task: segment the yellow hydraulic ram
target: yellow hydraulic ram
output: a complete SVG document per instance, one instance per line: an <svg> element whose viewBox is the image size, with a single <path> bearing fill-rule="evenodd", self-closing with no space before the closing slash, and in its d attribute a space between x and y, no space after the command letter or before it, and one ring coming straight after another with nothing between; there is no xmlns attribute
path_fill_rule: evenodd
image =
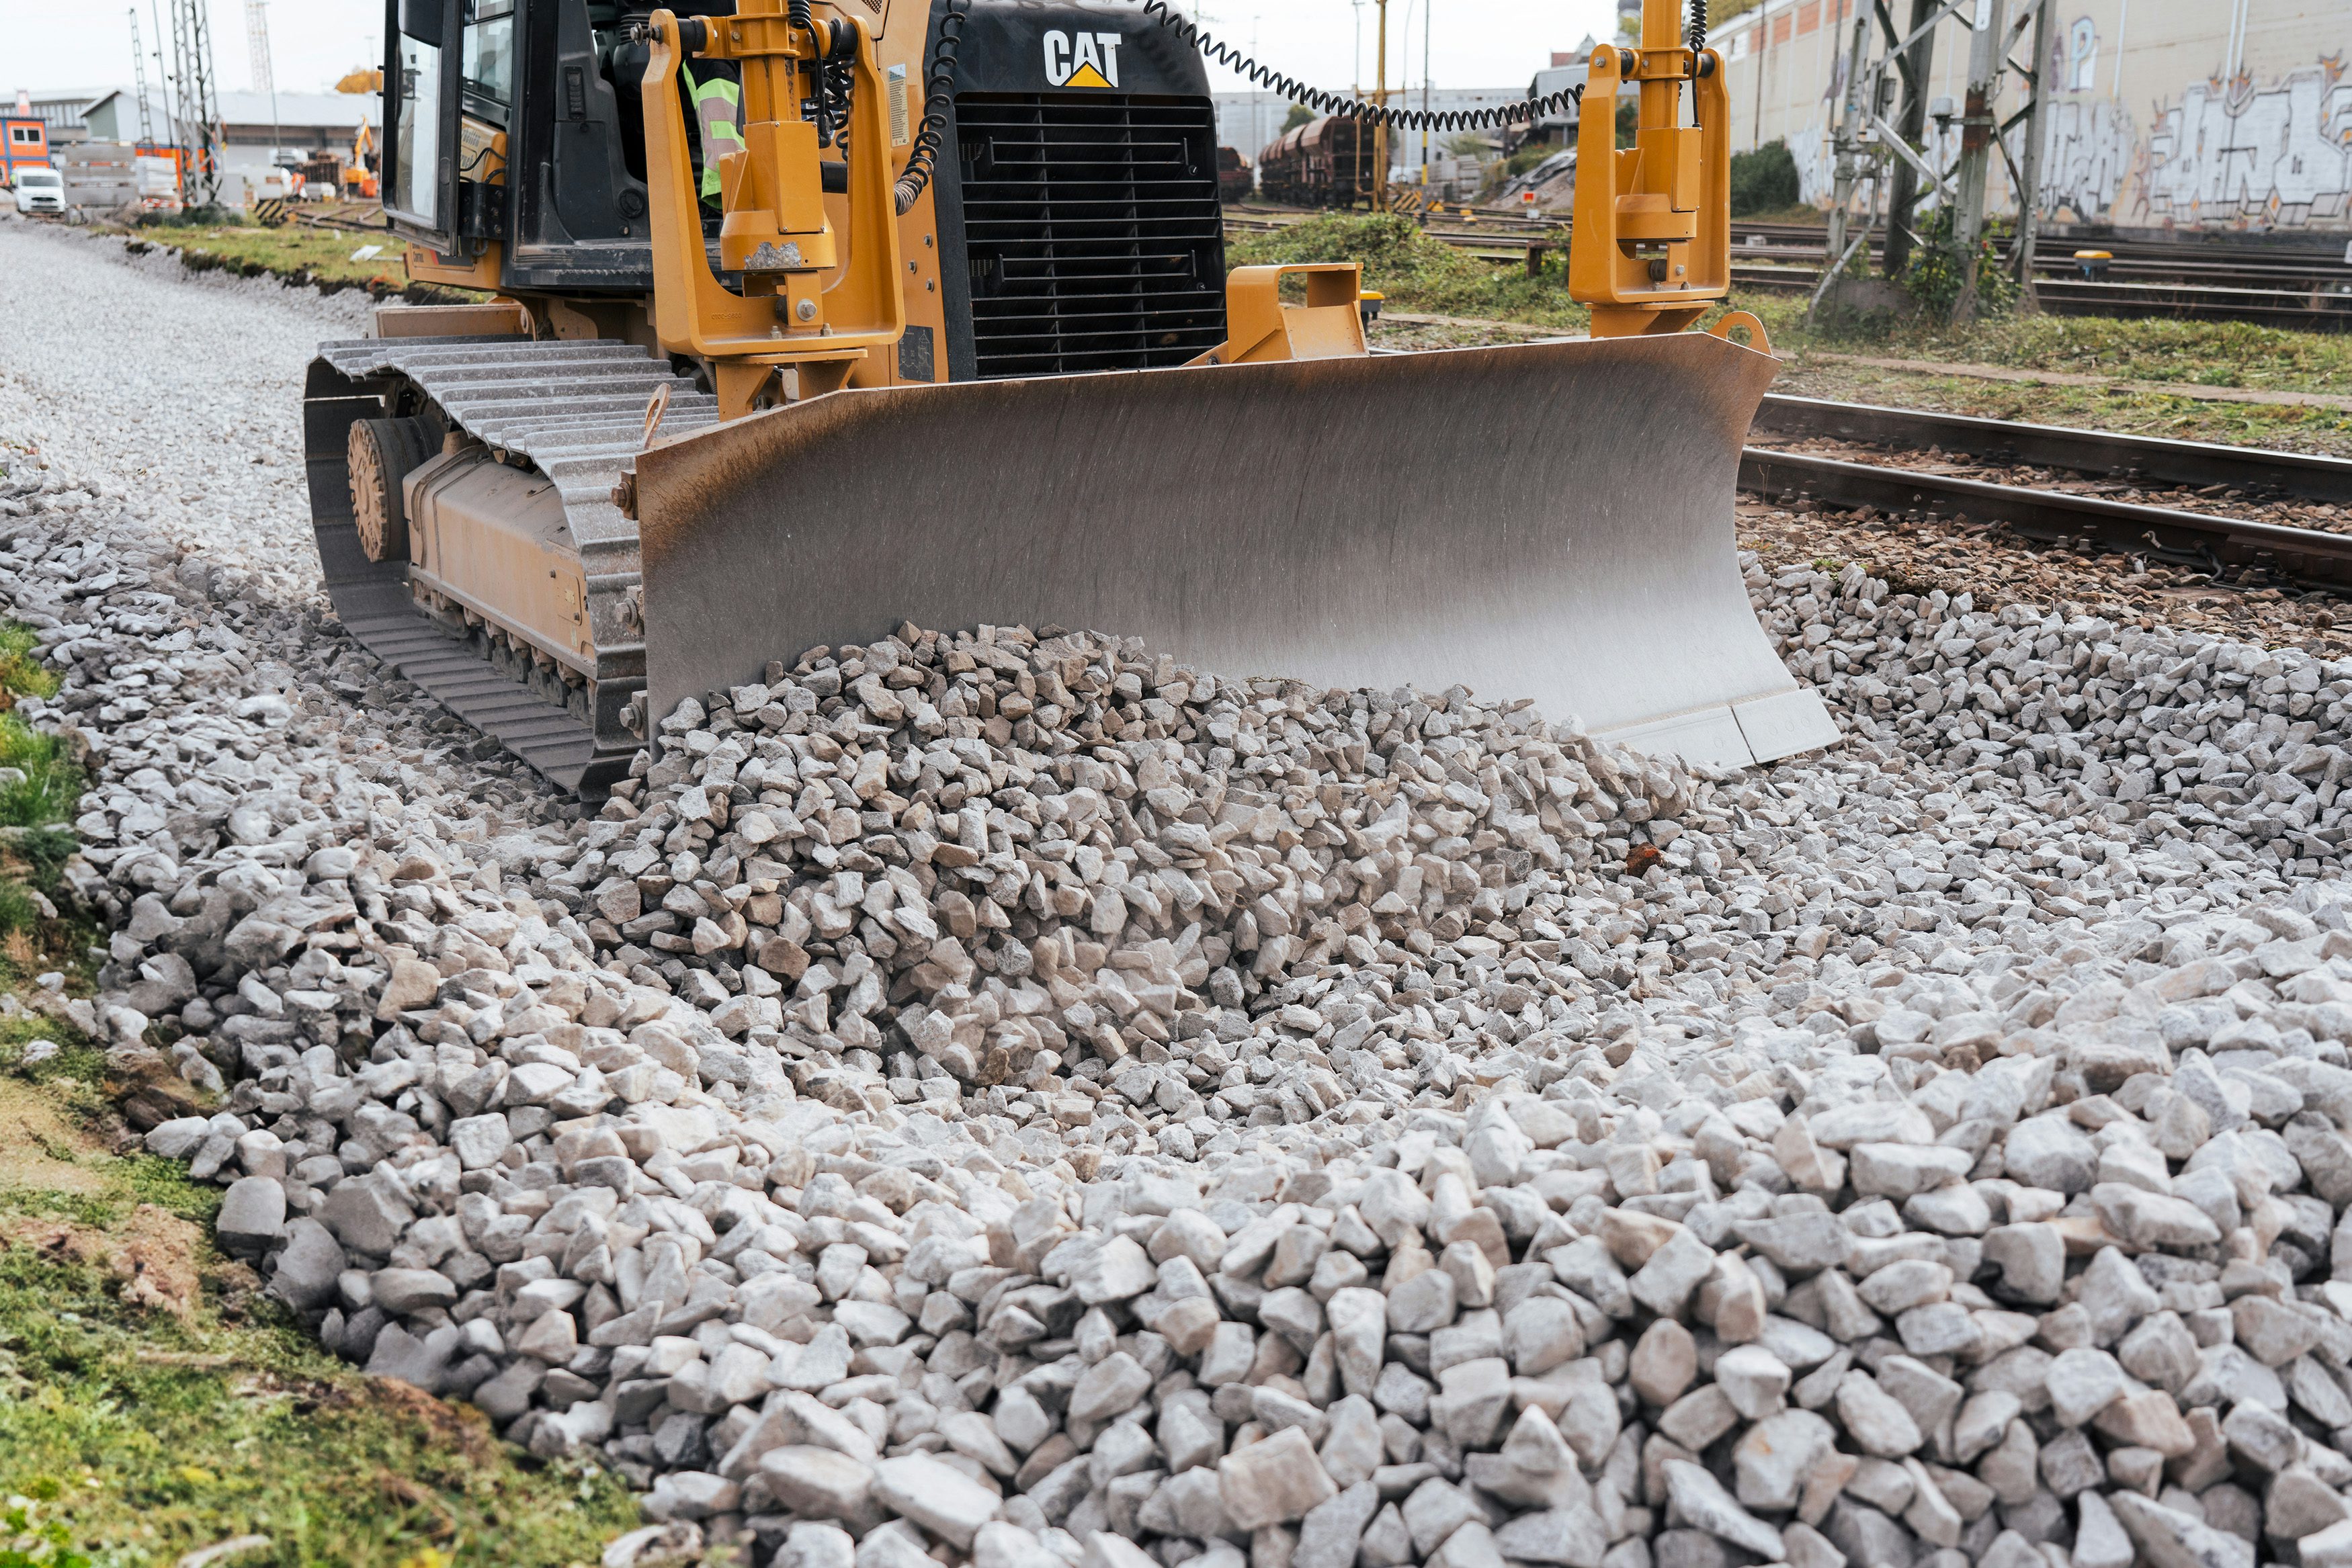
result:
<svg viewBox="0 0 2352 1568"><path fill-rule="evenodd" d="M1597 338L1677 332L1692 325L1727 293L1729 261L1728 185L1728 97L1720 54L1689 47L1674 0L1643 0L1640 48L1603 46L1593 51L1580 110L1570 282L1571 296L1591 308L1591 335ZM1634 147L1616 147L1616 104L1627 83L1639 84L1639 108ZM1691 87L1695 124L1681 123L1684 85Z"/></svg>
<svg viewBox="0 0 2352 1568"><path fill-rule="evenodd" d="M644 80L655 274L656 328L665 350L703 358L711 364L721 418L736 418L782 395L772 378L790 370L798 398L837 390L869 350L896 345L906 325L886 98L867 24L826 5L823 17L782 0L740 0L735 16L681 19L663 10L650 16L651 58ZM740 295L722 286L708 260L677 84L679 60L687 56L737 61L741 70L743 149L719 156L722 267L743 277ZM838 184L848 204L846 245L824 213L825 171L816 124L802 117L801 106L822 94L821 74L828 62L849 64L855 83Z"/></svg>

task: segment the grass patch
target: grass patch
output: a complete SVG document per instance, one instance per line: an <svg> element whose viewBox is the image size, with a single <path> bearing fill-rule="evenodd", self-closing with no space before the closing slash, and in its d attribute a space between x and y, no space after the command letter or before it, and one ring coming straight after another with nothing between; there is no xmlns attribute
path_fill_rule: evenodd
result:
<svg viewBox="0 0 2352 1568"><path fill-rule="evenodd" d="M138 242L177 250L192 269L225 269L250 276L264 275L364 287L373 282L396 292L407 283L403 267L404 242L384 231L359 229L321 230L290 223L276 228L238 225L192 227L156 225L141 228ZM365 260L352 260L352 252L368 246L382 246L380 254Z"/></svg>
<svg viewBox="0 0 2352 1568"><path fill-rule="evenodd" d="M32 728L14 713L0 714L0 824L28 829L45 829L72 820L84 783L82 770L71 760L60 737ZM61 862L63 855L44 855Z"/></svg>
<svg viewBox="0 0 2352 1568"><path fill-rule="evenodd" d="M316 1346L260 1292L252 1270L215 1252L206 1238L218 1189L189 1182L176 1163L105 1152L85 1114L100 1096L93 1082L60 1076L43 1085L0 1074L0 1492L23 1517L0 1516L0 1568L15 1549L25 1563L159 1568L188 1552L239 1535L266 1535L271 1544L234 1559L238 1563L381 1568L551 1568L594 1560L604 1542L637 1522L637 1507L619 1481L585 1464L544 1465L499 1442L478 1413L356 1374ZM51 1063L88 1051L79 1042ZM21 1048L0 1042L0 1061Z"/></svg>
<svg viewBox="0 0 2352 1568"><path fill-rule="evenodd" d="M477 292L409 281L404 264L405 243L383 229L320 229L290 224L276 228L226 225L205 226L163 224L141 226L126 245L134 254L152 248L174 250L190 271L225 271L247 277L275 277L291 283L313 285L329 293L354 287L382 298L400 297L412 302L469 301L488 298ZM368 246L383 246L379 256L354 260L354 252Z"/></svg>
<svg viewBox="0 0 2352 1568"><path fill-rule="evenodd" d="M1485 261L1427 235L1411 220L1392 214L1326 214L1276 230L1252 233L1229 240L1226 256L1229 267L1291 262L1359 261L1364 267L1364 287L1383 293L1388 307L1411 312L1519 321L1570 331L1582 330L1589 322L1589 312L1568 298L1564 272L1557 259L1541 279L1529 279L1521 266Z"/></svg>
<svg viewBox="0 0 2352 1568"><path fill-rule="evenodd" d="M1777 342L1851 351L2192 385L2339 393L2352 382L2352 335L2296 330L2231 321L2008 314L1956 328L1925 320L1895 323L1875 331L1826 326L1810 333L1802 328L1803 299L1781 295L1763 303L1749 301L1773 329Z"/></svg>
<svg viewBox="0 0 2352 1568"><path fill-rule="evenodd" d="M0 622L0 710L5 710L19 695L46 699L55 695L62 677L38 663L37 633L31 628L14 622Z"/></svg>
<svg viewBox="0 0 2352 1568"><path fill-rule="evenodd" d="M2313 407L2206 402L2184 396L2113 387L2044 386L1881 370L1802 356L1785 368L1774 390L1797 395L1928 409L1997 420L2063 425L2157 437L2352 456L2352 413Z"/></svg>

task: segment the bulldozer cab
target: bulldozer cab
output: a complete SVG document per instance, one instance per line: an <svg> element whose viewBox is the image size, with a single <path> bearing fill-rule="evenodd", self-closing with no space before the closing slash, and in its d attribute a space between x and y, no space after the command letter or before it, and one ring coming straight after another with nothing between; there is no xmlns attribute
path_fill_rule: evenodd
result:
<svg viewBox="0 0 2352 1568"><path fill-rule="evenodd" d="M413 246L412 268L421 278L488 289L614 297L650 293L652 264L640 104L635 86L646 52L631 43L626 25L642 12L614 0L387 0L381 185L390 227ZM534 170L533 179L509 181L509 169Z"/></svg>

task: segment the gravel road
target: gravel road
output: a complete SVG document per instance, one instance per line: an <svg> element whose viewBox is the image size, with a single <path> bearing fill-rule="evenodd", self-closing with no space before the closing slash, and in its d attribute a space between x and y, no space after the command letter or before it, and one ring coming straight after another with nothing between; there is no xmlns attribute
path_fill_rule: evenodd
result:
<svg viewBox="0 0 2352 1568"><path fill-rule="evenodd" d="M117 241L22 220L0 223L0 268L9 279L10 307L0 314L0 424L12 442L58 461L134 507L149 527L204 555L215 566L260 573L275 596L291 600L315 586L319 574L310 537L299 420L301 376L320 338L363 333L367 302L352 293L330 297L269 281L188 273L170 256L129 256Z"/></svg>
<svg viewBox="0 0 2352 1568"><path fill-rule="evenodd" d="M2352 812L2352 661L1783 559L1745 563L1760 621L1847 735L1826 755L1736 775L1637 757L1558 716L1449 694L1337 692L1181 664L1115 637L903 628L865 647L778 651L769 678L660 715L663 746L592 818L550 796L359 652L318 609L290 441L309 338L353 328L353 310L262 285L182 280L74 235L0 228L0 264L90 309L0 324L0 594L65 680L31 719L79 733L95 759L68 882L111 933L94 998L34 998L99 1040L146 1146L226 1188L216 1232L339 1354L480 1408L537 1454L593 1454L646 1490L646 1526L610 1545L605 1568L653 1568L732 1542L762 1568L2129 1568L2352 1565L2352 924L2338 879ZM105 340L131 308L179 323L194 350L160 355Z"/></svg>

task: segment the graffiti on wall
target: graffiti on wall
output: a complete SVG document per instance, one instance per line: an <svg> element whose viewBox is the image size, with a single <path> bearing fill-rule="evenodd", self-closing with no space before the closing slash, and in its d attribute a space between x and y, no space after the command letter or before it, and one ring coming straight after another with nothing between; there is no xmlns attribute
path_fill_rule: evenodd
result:
<svg viewBox="0 0 2352 1568"><path fill-rule="evenodd" d="M2110 99L2059 99L2047 106L2040 204L2044 214L2067 222L2107 218L2132 165L2137 137L2130 114Z"/></svg>
<svg viewBox="0 0 2352 1568"><path fill-rule="evenodd" d="M1817 118L1800 130L1789 133L1785 140L1798 172L1801 202L1819 205L1831 202L1834 190L1834 150L1830 128L1825 119Z"/></svg>
<svg viewBox="0 0 2352 1568"><path fill-rule="evenodd" d="M2249 73L2192 84L2174 105L2158 105L2158 119L2141 154L2136 217L2165 225L2294 228L2343 218L2352 206L2352 82L2346 82L2346 57L2338 53L2258 89Z"/></svg>

